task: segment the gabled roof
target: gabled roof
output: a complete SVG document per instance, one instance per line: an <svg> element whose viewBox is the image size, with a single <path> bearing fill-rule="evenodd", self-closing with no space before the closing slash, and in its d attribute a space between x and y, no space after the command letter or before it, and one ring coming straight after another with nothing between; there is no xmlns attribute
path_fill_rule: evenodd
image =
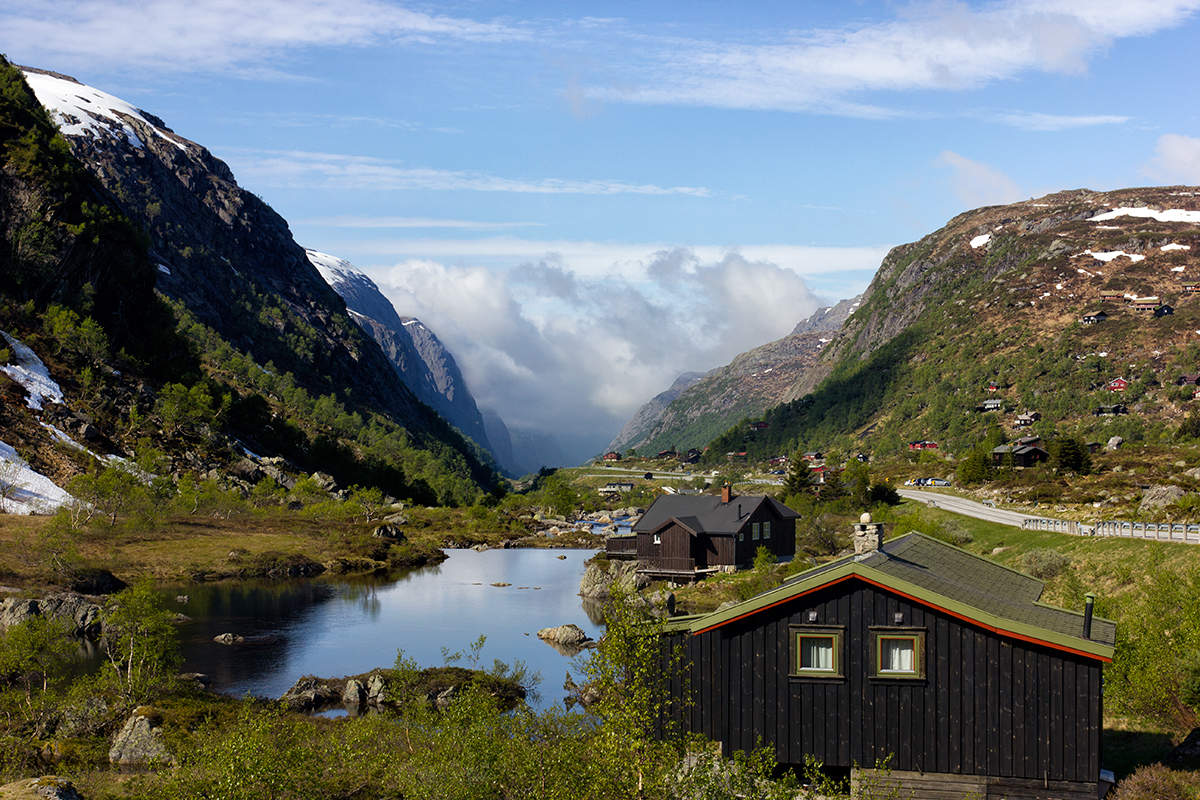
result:
<svg viewBox="0 0 1200 800"><path fill-rule="evenodd" d="M1115 622L1094 616L1090 638L1083 637L1083 614L1047 605L1038 601L1045 587L1042 581L914 531L885 543L884 549L861 557L850 556L799 574L781 586L719 612L671 621L670 629L698 634L727 624L842 581L861 580L1008 637L1029 641L1104 661L1112 660L1115 638Z"/></svg>
<svg viewBox="0 0 1200 800"><path fill-rule="evenodd" d="M761 495L748 495L734 496L729 503L722 503L721 497L713 495L676 495L659 496L634 527L634 532L653 532L674 519L678 520L695 533L724 534L732 535L742 528L748 517L764 504L769 504L783 519L798 518L797 513L772 497Z"/></svg>

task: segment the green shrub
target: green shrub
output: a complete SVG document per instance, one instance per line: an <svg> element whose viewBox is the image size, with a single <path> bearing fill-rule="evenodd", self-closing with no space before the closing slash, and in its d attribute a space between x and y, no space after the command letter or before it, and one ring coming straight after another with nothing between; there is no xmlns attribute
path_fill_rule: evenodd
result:
<svg viewBox="0 0 1200 800"><path fill-rule="evenodd" d="M1037 548L1026 553L1022 559L1022 565L1025 571L1037 578L1044 579L1049 579L1059 574L1071 564L1069 557L1055 550L1048 548Z"/></svg>

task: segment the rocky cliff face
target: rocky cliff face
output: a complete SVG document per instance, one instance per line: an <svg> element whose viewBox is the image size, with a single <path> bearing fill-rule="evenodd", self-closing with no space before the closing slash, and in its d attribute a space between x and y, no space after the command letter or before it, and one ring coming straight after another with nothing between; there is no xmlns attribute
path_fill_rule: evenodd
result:
<svg viewBox="0 0 1200 800"><path fill-rule="evenodd" d="M453 356L433 331L415 317L401 317L372 280L343 259L310 249L305 254L323 278L343 299L353 318L379 345L400 377L419 399L484 448L492 450L480 411Z"/></svg>
<svg viewBox="0 0 1200 800"><path fill-rule="evenodd" d="M329 287L294 240L285 221L256 196L238 186L229 168L202 146L173 132L162 120L111 95L58 74L24 68L24 79L67 140L71 152L126 217L149 236L150 267L144 271L158 291L270 374L288 374L311 396L331 395L352 410L381 414L406 429L414 446L437 451L438 464L462 464L475 482L489 483L491 470L480 462L471 446L410 392L376 342L352 320L342 299ZM99 292L107 291L104 275L95 280ZM91 270L103 261L90 258Z"/></svg>
<svg viewBox="0 0 1200 800"><path fill-rule="evenodd" d="M638 412L609 448L618 450L632 446L643 452L655 452L672 447L683 449L700 447L741 419L755 416L784 400L801 375L816 363L821 350L831 341L849 316L859 306L859 298L851 298L821 309L798 324L791 334L739 355L729 364L693 378L686 373L666 392L657 396Z"/></svg>

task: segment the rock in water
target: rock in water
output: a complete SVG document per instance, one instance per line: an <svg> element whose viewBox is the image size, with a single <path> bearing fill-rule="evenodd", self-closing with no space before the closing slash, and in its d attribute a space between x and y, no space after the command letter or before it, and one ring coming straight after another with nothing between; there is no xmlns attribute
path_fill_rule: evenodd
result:
<svg viewBox="0 0 1200 800"><path fill-rule="evenodd" d="M348 711L354 712L364 704L367 695L366 688L361 681L353 678L347 680L343 691L342 700L343 704Z"/></svg>
<svg viewBox="0 0 1200 800"><path fill-rule="evenodd" d="M68 780L54 776L43 776L35 778L20 780L0 786L0 800L84 800Z"/></svg>
<svg viewBox="0 0 1200 800"><path fill-rule="evenodd" d="M292 711L309 712L323 709L337 704L342 695L326 680L311 675L302 677L279 698Z"/></svg>
<svg viewBox="0 0 1200 800"><path fill-rule="evenodd" d="M581 580L579 594L584 597L603 599L609 598L616 587L629 596L648 585L649 581L646 576L638 573L638 561L609 561L607 569L596 563L589 564Z"/></svg>
<svg viewBox="0 0 1200 800"><path fill-rule="evenodd" d="M572 623L560 626L544 628L538 631L537 635L540 639L553 642L568 647L580 647L590 641L590 637L580 628Z"/></svg>
<svg viewBox="0 0 1200 800"><path fill-rule="evenodd" d="M227 645L239 644L245 642L244 637L230 632L226 632L213 637L213 641L220 644Z"/></svg>
<svg viewBox="0 0 1200 800"><path fill-rule="evenodd" d="M147 766L157 764L174 764L176 760L169 752L165 745L161 728L161 715L153 707L143 706L137 708L114 739L109 754L109 760L111 764L122 766Z"/></svg>

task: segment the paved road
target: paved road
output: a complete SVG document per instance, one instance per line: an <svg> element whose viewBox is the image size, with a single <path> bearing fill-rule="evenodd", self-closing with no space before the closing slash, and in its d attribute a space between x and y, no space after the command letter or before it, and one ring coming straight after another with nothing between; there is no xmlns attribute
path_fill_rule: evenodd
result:
<svg viewBox="0 0 1200 800"><path fill-rule="evenodd" d="M1021 527L1022 521L1033 515L990 507L978 502L951 495L919 489L901 488L897 491L902 497L932 505L944 510L1002 524Z"/></svg>

